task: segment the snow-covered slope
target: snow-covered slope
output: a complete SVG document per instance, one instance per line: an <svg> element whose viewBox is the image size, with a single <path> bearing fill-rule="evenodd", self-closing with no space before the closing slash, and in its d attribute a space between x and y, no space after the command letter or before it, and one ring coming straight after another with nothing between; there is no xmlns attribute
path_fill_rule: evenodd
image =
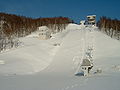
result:
<svg viewBox="0 0 120 90"><path fill-rule="evenodd" d="M117 72L120 71L120 42L117 40L113 39L110 37L100 32L95 32L96 36L96 41L95 43L96 47L95 54L95 65L98 67L102 68L103 71L106 72L116 71L117 69Z"/></svg>
<svg viewBox="0 0 120 90"><path fill-rule="evenodd" d="M15 50L10 51L2 54L0 54L0 60L5 63L4 64L0 64L0 90L89 90L119 90L120 86L119 87L120 79L120 42L116 40L111 38L100 32L95 28L91 27L85 27L77 25L69 24L66 30L53 36L54 37L49 40L45 41L40 40L37 38L27 37L20 40L24 42L24 46ZM79 58L81 58L84 53L83 52L88 46L88 44L91 44L91 42L94 48L93 56L94 60L94 66L90 75L86 77L80 76L75 76L75 73L77 68L76 63L80 62ZM103 73L96 73L96 69L100 69ZM34 73L39 72L35 74L28 74L30 73ZM58 44L58 46L55 45Z"/></svg>

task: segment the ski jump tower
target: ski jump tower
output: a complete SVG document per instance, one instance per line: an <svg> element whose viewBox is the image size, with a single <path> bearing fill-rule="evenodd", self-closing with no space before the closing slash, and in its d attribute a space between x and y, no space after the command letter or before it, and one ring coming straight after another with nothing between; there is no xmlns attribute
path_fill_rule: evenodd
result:
<svg viewBox="0 0 120 90"><path fill-rule="evenodd" d="M92 25L96 26L96 15L90 15L86 17L88 18L87 19L88 25Z"/></svg>

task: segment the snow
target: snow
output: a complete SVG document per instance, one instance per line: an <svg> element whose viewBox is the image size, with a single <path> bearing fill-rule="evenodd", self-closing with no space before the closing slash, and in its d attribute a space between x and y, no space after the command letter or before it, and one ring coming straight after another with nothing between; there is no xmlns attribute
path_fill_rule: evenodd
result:
<svg viewBox="0 0 120 90"><path fill-rule="evenodd" d="M98 31L97 28L93 27L84 27L79 25L73 24L69 24L67 28L67 29L62 32L56 34L49 40L39 40L38 38L30 37L20 38L22 39L19 40L23 42L23 46L20 47L14 50L13 50L0 54L0 60L6 63L2 64L0 64L0 90L89 90L119 90L120 86L119 84L120 82L120 42L116 40L111 38L104 34ZM75 76L76 71L78 68L79 63L81 62L81 58L85 56L85 52L88 47L88 46L92 46L94 50L93 51L93 60L94 66L89 76L84 77L82 76ZM97 73L95 72L100 71L102 72Z"/></svg>
<svg viewBox="0 0 120 90"><path fill-rule="evenodd" d="M3 64L3 62L6 62L5 65L0 66L0 73L7 75L22 74L20 75L28 74L32 74L40 71L46 68L51 62L53 58L53 57L59 48L59 46L56 46L56 47L52 44L54 44L54 41L58 42L60 41L52 40L47 41L49 40L44 41L46 40L39 40L38 38L34 38L34 34L30 36L31 37L21 38L21 42L23 42L23 43L22 47L20 47L17 49L12 50L5 53L0 54L0 59L3 61L0 61L1 64Z"/></svg>
<svg viewBox="0 0 120 90"><path fill-rule="evenodd" d="M0 60L0 64L4 64L6 63L2 60Z"/></svg>

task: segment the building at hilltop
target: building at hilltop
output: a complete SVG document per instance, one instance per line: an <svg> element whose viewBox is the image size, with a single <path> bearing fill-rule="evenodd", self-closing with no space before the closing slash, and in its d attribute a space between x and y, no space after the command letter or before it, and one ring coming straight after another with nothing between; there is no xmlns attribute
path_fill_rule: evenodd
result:
<svg viewBox="0 0 120 90"><path fill-rule="evenodd" d="M92 25L96 26L96 15L90 15L88 16L87 17L87 21L88 25Z"/></svg>

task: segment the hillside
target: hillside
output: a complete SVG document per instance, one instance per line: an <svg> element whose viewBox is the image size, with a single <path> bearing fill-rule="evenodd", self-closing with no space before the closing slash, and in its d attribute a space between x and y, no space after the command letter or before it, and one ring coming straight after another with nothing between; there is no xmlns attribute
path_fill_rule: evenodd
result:
<svg viewBox="0 0 120 90"><path fill-rule="evenodd" d="M72 22L72 20L66 17L59 17L43 18L37 18L35 19L23 16L13 15L15 14L0 13L0 52L3 52L9 49L15 48L20 46L19 45L20 43L18 38L23 37L24 37L31 34L32 33L37 31L38 29L38 27L43 26L47 26L50 30L51 33L55 33L60 32L65 29L68 24Z"/></svg>
<svg viewBox="0 0 120 90"><path fill-rule="evenodd" d="M100 32L97 28L93 27L87 27L81 26L74 24L69 24L66 29L62 32L53 35L53 37L49 40L40 40L37 38L30 37L28 36L20 39L23 45L17 49L11 50L7 52L0 54L0 61L4 63L0 63L0 86L1 90L89 90L119 90L120 86L119 87L120 79L120 54L119 56L120 50L120 42L116 40L111 38L104 34ZM81 62L79 58L81 58L84 53L83 49L84 50L87 48L88 44L92 44L94 48L93 55L94 65L92 70L89 76L84 77L82 76L75 76L76 70L78 68L76 63L77 63ZM96 73L96 69L101 69L102 73Z"/></svg>

